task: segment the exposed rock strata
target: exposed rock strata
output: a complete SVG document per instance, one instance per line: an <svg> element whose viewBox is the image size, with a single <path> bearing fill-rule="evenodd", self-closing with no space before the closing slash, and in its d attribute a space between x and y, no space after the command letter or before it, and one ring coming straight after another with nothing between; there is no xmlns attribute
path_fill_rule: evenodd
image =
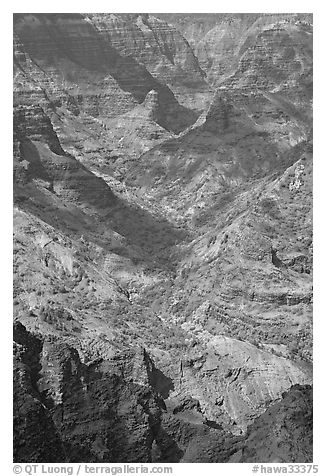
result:
<svg viewBox="0 0 326 476"><path fill-rule="evenodd" d="M64 152L49 118L39 106L17 106L14 111L14 148L16 161L14 170L19 184L20 178L26 176L30 179L40 179L46 182L48 190L56 194L69 196L71 200L80 200L81 196L91 204L101 206L110 206L114 201L114 196L105 182L91 173L76 160Z"/></svg>
<svg viewBox="0 0 326 476"><path fill-rule="evenodd" d="M154 58L158 58L155 52L157 47L162 57L166 57L166 51L162 54L160 45L163 32L155 34L155 25L147 28L154 38L147 39L142 30L132 21L126 21L114 15L103 16L99 24L96 18L75 14L66 15L54 14L16 14L15 19L15 27L17 53L15 58L17 83L36 83L56 107L66 106L73 114L84 112L96 117L113 117L129 110L136 104L142 102L150 89L158 92L160 112L159 122L164 128L180 131L196 120L196 113L179 105L172 92L165 84L157 80L145 67L138 56L139 50L143 52L148 42ZM184 51L180 55L187 66L187 55L193 56L192 50L175 30ZM140 46L136 47L128 39L132 32L139 36ZM193 59L193 70L201 79L202 72ZM123 30L122 44L115 39ZM20 94L28 99L26 88Z"/></svg>
<svg viewBox="0 0 326 476"><path fill-rule="evenodd" d="M248 434L244 448L242 452L241 462L245 462L262 461L279 463L291 461L297 463L305 463L313 461L312 447L313 439L312 424L313 426L312 401L312 388L309 386L304 386L294 385L288 393L284 394L281 401L273 405L265 414L258 418L254 424L248 429Z"/></svg>
<svg viewBox="0 0 326 476"><path fill-rule="evenodd" d="M74 462L82 460L92 462L179 462L227 462L230 458L248 462L257 460L267 462L273 461L275 457L297 462L310 460L309 448L311 436L311 390L307 387L294 386L284 397L283 401L271 407L269 411L257 419L244 437L236 437L204 418L198 401L188 399L178 406L166 407L163 400L156 392L153 377L154 364L146 352L140 349L133 353L117 356L109 360L102 359L85 365L80 360L78 353L60 339L50 338L41 339L28 333L20 323L15 323L14 330L16 355L14 375L16 392L14 430L16 440L14 461L40 462L45 460L51 462ZM262 438L257 443L257 434L262 426L267 438L272 438L272 445L268 445L267 454L265 438L261 450ZM284 436L284 424L294 432L299 432L298 438L287 440ZM277 445L273 433L282 438Z"/></svg>
<svg viewBox="0 0 326 476"><path fill-rule="evenodd" d="M175 28L149 14L68 15L20 14L15 17L14 172L15 211L14 262L15 368L15 461L150 462L311 461L311 384L312 162L311 129L312 25L292 15L280 18L248 16L200 17L198 30L189 21L182 31L189 33L191 47ZM205 68L209 81L220 86L213 96L201 68ZM199 56L201 37L208 57ZM269 442L267 450L261 446L261 433ZM175 15L176 26L189 17Z"/></svg>

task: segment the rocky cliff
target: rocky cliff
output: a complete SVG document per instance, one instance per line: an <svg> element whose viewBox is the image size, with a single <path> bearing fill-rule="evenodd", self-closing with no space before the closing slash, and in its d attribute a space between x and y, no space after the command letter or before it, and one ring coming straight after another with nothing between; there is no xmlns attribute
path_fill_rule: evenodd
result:
<svg viewBox="0 0 326 476"><path fill-rule="evenodd" d="M35 83L56 107L65 106L72 112L76 114L84 112L92 116L105 118L117 116L132 109L138 103L142 103L149 91L156 90L158 94L159 114L158 121L164 127L178 132L191 124L196 119L196 112L181 106L167 85L170 82L183 82L186 74L194 90L207 87L203 79L204 74L201 70L188 44L177 31L162 22L149 16L93 15L89 16L76 14L65 15L53 14L17 14L14 18L15 44L15 55L14 59L16 79L17 84ZM30 95L26 88L22 87L22 96L27 100ZM143 61L146 50L146 62ZM185 85L185 90L190 89Z"/></svg>
<svg viewBox="0 0 326 476"><path fill-rule="evenodd" d="M53 193L57 196L68 196L71 201L82 201L99 206L108 206L114 202L114 196L105 182L91 173L74 158L63 150L50 120L41 107L34 106L17 106L14 110L14 143L15 159L14 170L16 178L17 190L19 190L21 180L27 180L31 185L41 181L45 189Z"/></svg>
<svg viewBox="0 0 326 476"><path fill-rule="evenodd" d="M162 462L242 462L265 461L308 462L312 460L312 110L312 25L309 15L258 15L38 14L16 14L14 20L14 312L15 461ZM262 436L268 443L267 449L261 445Z"/></svg>
<svg viewBox="0 0 326 476"><path fill-rule="evenodd" d="M276 458L285 461L307 462L312 460L310 451L312 415L311 398L311 388L296 386L268 411L256 420L245 436L237 437L210 422L204 417L198 400L186 398L178 405L166 406L161 395L172 384L156 367L144 349L118 355L111 359L100 359L84 364L75 350L58 338L33 336L18 321L14 326L15 359L14 364L14 385L16 398L14 408L14 461L23 462L76 462L80 461L93 462L192 462L262 461L271 462ZM259 435L262 430L266 436L263 442ZM270 439L270 445L266 448L266 439ZM292 436L297 433L294 441Z"/></svg>
<svg viewBox="0 0 326 476"><path fill-rule="evenodd" d="M241 13L236 14L220 13L204 14L160 14L159 16L177 28L189 42L193 49L201 67L206 73L209 82L218 83L237 67L238 62L244 52L255 40L255 36L260 34L266 29L270 29L270 25L278 25L280 32L285 25L297 26L307 28L312 24L312 14L285 14L281 13L273 14L269 13L261 14L257 13L253 14ZM302 42L303 38L298 41Z"/></svg>

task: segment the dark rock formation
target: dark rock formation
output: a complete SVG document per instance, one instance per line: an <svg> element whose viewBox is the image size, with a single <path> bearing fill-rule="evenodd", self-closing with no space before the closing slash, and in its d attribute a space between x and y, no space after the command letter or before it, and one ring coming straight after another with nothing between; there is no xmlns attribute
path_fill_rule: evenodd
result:
<svg viewBox="0 0 326 476"><path fill-rule="evenodd" d="M266 462L279 462L308 463L313 461L312 447L313 445L313 433L312 428L313 422L312 395L313 391L311 386L304 386L294 385L291 390L283 395L281 401L273 405L249 427L241 457L241 462L253 462L257 461Z"/></svg>
<svg viewBox="0 0 326 476"><path fill-rule="evenodd" d="M312 387L296 385L284 395L282 401L272 406L250 426L246 435L238 437L203 419L199 402L188 398L176 406L168 409L153 388L153 363L145 351L96 362L86 365L81 362L77 352L59 339L47 338L42 341L28 332L19 322L14 327L15 351L14 374L15 404L14 409L15 461L39 462L43 461L54 462L66 461L113 462L121 461L130 462L225 462L236 459L246 462L271 462L275 461L306 462L311 461L312 429Z"/></svg>
<svg viewBox="0 0 326 476"><path fill-rule="evenodd" d="M137 374L143 370L136 368L132 380L123 376L123 368L115 361L104 361L85 366L81 363L77 351L58 339L48 338L43 343L27 333L23 325L19 324L17 341L22 342L24 336L25 345L17 343L17 366L15 371L17 386L14 427L16 440L15 451L15 460L32 462L51 461L88 461L93 462L110 461L151 462L151 448L154 437L154 428L159 424L162 407L160 400L151 390L146 382L137 383ZM24 363L27 355L39 364L37 377L33 373L33 368ZM37 348L32 347L35 341L39 344ZM129 361L122 360L123 367Z"/></svg>
<svg viewBox="0 0 326 476"><path fill-rule="evenodd" d="M14 26L16 37L16 50L15 63L18 75L17 83L36 82L53 104L57 107L64 106L76 114L84 112L96 117L113 117L129 110L136 104L142 102L149 91L153 90L157 91L160 110L160 124L170 130L180 131L195 121L198 114L179 105L174 95L167 85L158 81L149 71L157 68L158 51L163 64L168 61L167 69L173 69L176 61L169 57L171 38L161 31L172 31L172 41L175 49L174 35L178 37L178 44L182 46L178 58L181 57L188 76L191 69L201 83L203 74L195 60L187 60L193 53L181 35L163 23L149 18L144 21L141 16L133 19L112 15L98 17L76 14L17 14L14 18ZM143 64L143 54L147 45L152 54L148 61L152 67L147 70ZM28 92L22 87L21 95L28 100ZM130 41L131 35L135 36L135 43ZM184 73L181 68L179 75L183 77Z"/></svg>
<svg viewBox="0 0 326 476"><path fill-rule="evenodd" d="M230 99L221 95L216 95L206 114L206 118L204 126L204 130L216 134L223 134L228 128L230 124L230 117L232 108L232 104L230 103Z"/></svg>
<svg viewBox="0 0 326 476"><path fill-rule="evenodd" d="M63 150L49 118L39 106L17 106L14 110L14 173L18 184L24 176L27 180L40 179L44 180L49 190L59 195L69 196L73 200L85 199L91 204L111 206L114 202L114 195L103 180L95 176L75 159Z"/></svg>
<svg viewBox="0 0 326 476"><path fill-rule="evenodd" d="M40 370L39 357L42 347L42 341L28 333L23 325L18 322L14 324L14 371L13 375L14 381L14 420L13 424L14 430L14 453L13 457L15 462L39 462L43 461L52 462L60 462L65 461L65 455L60 436L54 425L50 412L43 404L37 385Z"/></svg>

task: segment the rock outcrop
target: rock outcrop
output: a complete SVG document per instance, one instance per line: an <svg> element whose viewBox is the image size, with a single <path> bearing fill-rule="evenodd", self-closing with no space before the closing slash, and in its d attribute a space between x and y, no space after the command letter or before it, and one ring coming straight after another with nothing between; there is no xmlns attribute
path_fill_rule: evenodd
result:
<svg viewBox="0 0 326 476"><path fill-rule="evenodd" d="M13 424L14 430L14 461L23 462L37 462L41 461L58 462L65 460L65 453L58 433L52 420L50 412L43 404L37 388L37 383L40 368L39 361L39 355L42 348L42 344L40 339L29 334L24 327L19 322L14 325L14 393L15 397L14 402L14 420Z"/></svg>
<svg viewBox="0 0 326 476"><path fill-rule="evenodd" d="M109 206L114 203L114 195L105 182L96 176L63 150L50 120L41 107L35 106L17 106L14 110L14 149L15 157L14 171L18 187L21 180L40 180L44 181L46 189L59 196L65 196L74 201L87 201L90 205Z"/></svg>
<svg viewBox="0 0 326 476"><path fill-rule="evenodd" d="M239 60L246 49L252 47L255 41L255 35L261 34L263 30L274 29L277 37L277 30L282 36L281 30L288 27L295 28L304 28L307 32L312 21L312 14L286 14L282 13L274 14L267 13L263 14L256 13L222 14L175 14L159 14L162 18L175 26L191 44L201 67L206 73L208 81L214 84L218 84L237 68ZM279 45L281 49L285 47L291 50L291 43L305 41L303 37ZM278 60L288 61L286 57L282 54ZM289 64L284 67L293 67Z"/></svg>
<svg viewBox="0 0 326 476"><path fill-rule="evenodd" d="M199 401L187 398L178 405L166 405L157 391L164 394L166 386L158 388L158 370L145 350L140 349L126 354L119 354L108 360L101 359L87 364L81 362L78 352L60 339L52 337L41 338L31 334L18 322L14 327L15 360L14 365L14 386L15 390L14 423L15 448L14 462L77 462L81 460L88 462L195 462L225 462L234 460L246 462L258 461L271 462L277 457L282 461L305 462L312 459L310 454L312 417L311 410L311 388L296 385L276 404L254 422L244 437L237 437L203 416ZM260 434L263 430L265 436L263 442ZM266 446L266 439L270 439L270 444Z"/></svg>
<svg viewBox="0 0 326 476"><path fill-rule="evenodd" d="M181 393L189 394L201 402L201 407L209 421L222 423L232 431L243 433L252 420L264 411L270 403L280 398L282 393L287 390L296 382L303 384L311 384L309 369L288 361L284 358L272 355L247 343L223 336L208 336L204 356L196 346L194 353L188 352L187 358L183 363L183 372L179 389ZM203 337L198 331L197 338L200 342Z"/></svg>
<svg viewBox="0 0 326 476"><path fill-rule="evenodd" d="M151 448L154 437L153 430L159 422L162 404L158 397L154 395L146 381L137 384L137 373L143 369L139 368L131 381L124 369L128 363L128 358L82 365L77 352L62 341L48 338L36 349L30 347L32 338L19 323L19 334L27 335L25 344L21 344L21 353L31 355L39 366L37 376L32 373L34 369L25 367L23 375L22 364L18 359L17 368L19 392L16 393L16 419L14 424L17 441L15 461L39 462L44 460L73 462L82 460L92 462L114 461L145 462L151 461ZM29 382L29 378L34 383L34 389ZM43 431L39 433L40 423ZM54 453L51 457L51 445ZM25 425L21 422L25 419Z"/></svg>

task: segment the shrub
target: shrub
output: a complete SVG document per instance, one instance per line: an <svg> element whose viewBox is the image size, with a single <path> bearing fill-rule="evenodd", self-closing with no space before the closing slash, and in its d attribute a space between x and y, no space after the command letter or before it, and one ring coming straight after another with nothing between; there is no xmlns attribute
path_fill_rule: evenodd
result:
<svg viewBox="0 0 326 476"><path fill-rule="evenodd" d="M47 305L45 306L41 306L39 313L41 320L50 324L57 324L63 321L70 321L73 319L69 311L68 311L64 308L61 306L51 306Z"/></svg>

